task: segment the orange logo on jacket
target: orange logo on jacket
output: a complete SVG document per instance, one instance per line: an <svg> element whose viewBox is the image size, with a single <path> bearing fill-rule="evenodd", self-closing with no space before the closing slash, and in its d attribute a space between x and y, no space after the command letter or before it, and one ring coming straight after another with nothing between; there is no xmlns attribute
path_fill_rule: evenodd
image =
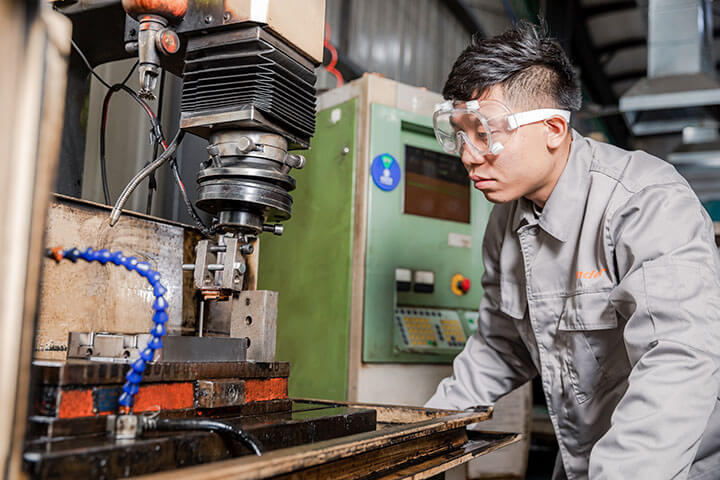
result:
<svg viewBox="0 0 720 480"><path fill-rule="evenodd" d="M598 271L595 270L583 272L584 271L577 271L577 274L576 279L592 279L596 278L601 277L606 270L604 267L602 270Z"/></svg>

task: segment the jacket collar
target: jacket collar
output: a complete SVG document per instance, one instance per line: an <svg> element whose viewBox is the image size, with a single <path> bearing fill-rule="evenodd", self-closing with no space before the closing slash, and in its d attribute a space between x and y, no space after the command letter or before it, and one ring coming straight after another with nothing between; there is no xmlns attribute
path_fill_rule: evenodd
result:
<svg viewBox="0 0 720 480"><path fill-rule="evenodd" d="M592 151L586 139L576 131L572 130L572 141L567 163L544 208L538 222L540 227L554 238L562 242L567 241L569 230L574 220L580 217L585 207L589 186L589 179L588 174L592 158ZM534 215L532 209L532 202L523 197L517 201L513 223L513 230L517 231L524 219L529 223L534 223Z"/></svg>

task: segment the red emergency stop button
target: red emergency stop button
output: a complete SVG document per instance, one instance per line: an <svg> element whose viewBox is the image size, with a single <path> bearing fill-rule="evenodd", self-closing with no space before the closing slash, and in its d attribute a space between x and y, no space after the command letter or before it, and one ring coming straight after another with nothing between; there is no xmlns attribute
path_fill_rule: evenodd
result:
<svg viewBox="0 0 720 480"><path fill-rule="evenodd" d="M451 280L451 289L453 293L459 296L464 295L469 291L471 287L471 283L470 279L461 274L455 274Z"/></svg>

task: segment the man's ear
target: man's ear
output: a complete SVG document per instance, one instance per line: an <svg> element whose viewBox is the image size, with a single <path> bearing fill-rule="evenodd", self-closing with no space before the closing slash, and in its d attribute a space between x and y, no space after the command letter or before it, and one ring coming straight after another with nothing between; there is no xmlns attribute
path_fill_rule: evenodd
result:
<svg viewBox="0 0 720 480"><path fill-rule="evenodd" d="M567 135L569 135L569 126L565 119L558 117L551 117L551 118L544 120L544 122L547 132L547 147L552 150L561 146Z"/></svg>

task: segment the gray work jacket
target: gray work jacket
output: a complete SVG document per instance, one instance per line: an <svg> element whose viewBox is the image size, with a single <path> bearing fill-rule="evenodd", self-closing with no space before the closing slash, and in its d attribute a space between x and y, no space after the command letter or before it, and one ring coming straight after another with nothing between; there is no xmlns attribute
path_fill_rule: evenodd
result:
<svg viewBox="0 0 720 480"><path fill-rule="evenodd" d="M580 136L574 131L568 163L538 218L526 198L493 207L483 245L485 268L478 329L454 361L453 376L442 381L427 407L463 409L492 402L540 373L549 413L560 446L554 479L719 479L720 471L720 263L711 220L689 186L670 164L643 152L630 152Z"/></svg>

